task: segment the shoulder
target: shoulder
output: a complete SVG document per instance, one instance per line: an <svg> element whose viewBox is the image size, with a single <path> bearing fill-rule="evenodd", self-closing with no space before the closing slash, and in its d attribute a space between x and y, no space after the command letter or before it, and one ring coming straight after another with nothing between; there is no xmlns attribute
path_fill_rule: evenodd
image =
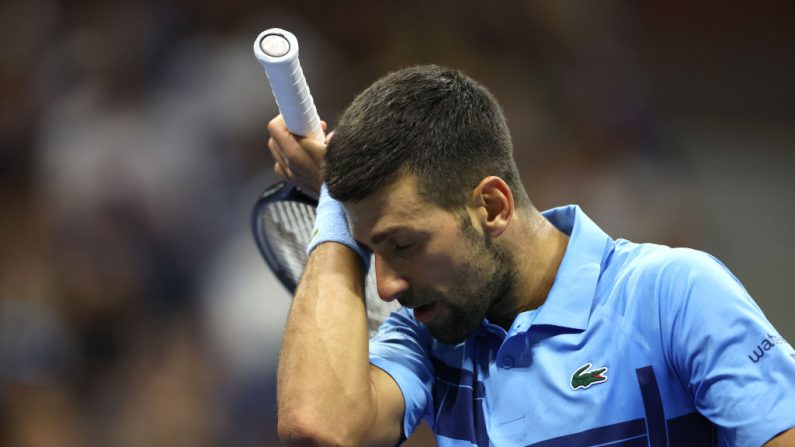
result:
<svg viewBox="0 0 795 447"><path fill-rule="evenodd" d="M722 266L714 257L702 251L681 247L671 247L664 245L649 243L635 243L621 239L617 239L615 247L615 254L620 257L626 258L628 267L647 273L657 273L679 269L706 268L712 268L717 265Z"/></svg>
<svg viewBox="0 0 795 447"><path fill-rule="evenodd" d="M622 259L620 268L622 276L637 282L641 282L658 294L663 296L680 295L701 286L707 285L730 289L737 291L744 291L740 282L725 265L713 256L705 252L688 248L672 248L667 246L654 244L636 244L620 240L616 244L615 257Z"/></svg>
<svg viewBox="0 0 795 447"><path fill-rule="evenodd" d="M399 309L391 313L384 321L380 327L376 336L386 334L397 332L422 332L425 327L416 321L411 310L403 307L400 307Z"/></svg>
<svg viewBox="0 0 795 447"><path fill-rule="evenodd" d="M685 369L683 362L691 363L695 357L685 358L690 353L700 351L709 346L712 351L724 349L744 336L728 328L762 335L774 330L757 304L739 281L724 264L711 255L702 251L686 248L677 248L648 244L636 244L622 249L636 252L625 264L625 273L622 287L630 292L631 299L627 299L638 321L642 321L644 327L660 333L663 350L673 357L684 356L679 363L681 371L698 370L690 365Z"/></svg>
<svg viewBox="0 0 795 447"><path fill-rule="evenodd" d="M371 353L383 349L409 349L420 352L428 352L433 339L427 327L415 320L412 311L402 307L396 311L391 313L387 319L382 323L377 332L370 340L370 345Z"/></svg>
<svg viewBox="0 0 795 447"><path fill-rule="evenodd" d="M610 279L602 287L605 302L610 304L614 313L632 316L639 328L645 331L657 329L665 333L681 329L683 324L704 328L721 326L727 321L746 318L759 319L763 318L761 310L738 280L727 267L714 257L702 251L686 248L675 248L652 244L637 244L619 240L603 277Z"/></svg>

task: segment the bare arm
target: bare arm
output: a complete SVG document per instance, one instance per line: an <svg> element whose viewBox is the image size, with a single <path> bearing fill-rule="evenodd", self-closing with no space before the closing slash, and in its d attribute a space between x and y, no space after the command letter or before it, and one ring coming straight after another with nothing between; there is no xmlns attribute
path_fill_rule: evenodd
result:
<svg viewBox="0 0 795 447"><path fill-rule="evenodd" d="M310 256L292 304L284 335L278 373L279 436L287 445L395 445L400 440L404 403L400 389L392 378L381 370L369 364L367 326L363 280L364 274L361 260L350 248L336 243L324 243L315 248ZM291 180L304 171L310 174L302 180L307 186L313 186L313 164L321 157L307 157L305 146L316 152L326 149L321 144L307 139L297 140L286 131L278 117L268 125L272 136L269 146L272 151L278 151L282 161L277 160L277 174L283 161L291 167Z"/></svg>
<svg viewBox="0 0 795 447"><path fill-rule="evenodd" d="M795 428L791 428L777 436L764 445L764 447L795 447Z"/></svg>
<svg viewBox="0 0 795 447"><path fill-rule="evenodd" d="M400 439L404 403L399 389L393 379L381 370L370 365L368 360L367 325L363 294L361 261L347 247L334 243L325 243L313 251L293 302L285 331L278 373L279 435L287 444L302 445L395 445Z"/></svg>

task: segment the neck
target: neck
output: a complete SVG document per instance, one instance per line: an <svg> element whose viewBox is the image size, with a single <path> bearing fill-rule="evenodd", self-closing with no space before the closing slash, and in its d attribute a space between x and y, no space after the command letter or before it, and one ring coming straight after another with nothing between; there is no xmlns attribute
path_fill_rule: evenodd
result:
<svg viewBox="0 0 795 447"><path fill-rule="evenodd" d="M569 236L563 233L542 216L537 210L533 209L529 215L517 219L518 224L511 228L506 241L516 267L514 282L509 294L492 308L488 316L490 321L508 330L518 314L528 310L536 309L544 303L554 282L568 244Z"/></svg>

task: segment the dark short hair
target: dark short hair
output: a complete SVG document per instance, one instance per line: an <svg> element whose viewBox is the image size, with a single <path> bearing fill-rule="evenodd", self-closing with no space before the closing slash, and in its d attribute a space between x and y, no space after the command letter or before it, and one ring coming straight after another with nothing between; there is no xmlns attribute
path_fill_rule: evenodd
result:
<svg viewBox="0 0 795 447"><path fill-rule="evenodd" d="M500 177L511 187L517 207L531 206L515 164L510 134L501 107L487 89L458 70L434 65L408 67L389 74L377 81L357 96L343 113L328 148L322 169L331 196L342 201L359 201L387 186L405 173L417 176L421 194L445 209L458 209L464 206L471 190L486 176L493 175Z"/></svg>

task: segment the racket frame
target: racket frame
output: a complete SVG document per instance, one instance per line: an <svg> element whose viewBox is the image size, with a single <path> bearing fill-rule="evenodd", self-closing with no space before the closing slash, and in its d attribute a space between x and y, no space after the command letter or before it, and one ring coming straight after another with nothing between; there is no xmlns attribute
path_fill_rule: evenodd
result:
<svg viewBox="0 0 795 447"><path fill-rule="evenodd" d="M290 201L302 203L317 208L317 200L309 196L293 185L285 181L279 181L265 189L253 207L251 221L253 235L259 250L268 265L283 285L294 295L298 283L293 280L287 268L279 262L275 254L276 251L266 235L265 226L260 223L264 209L272 204L282 201Z"/></svg>

